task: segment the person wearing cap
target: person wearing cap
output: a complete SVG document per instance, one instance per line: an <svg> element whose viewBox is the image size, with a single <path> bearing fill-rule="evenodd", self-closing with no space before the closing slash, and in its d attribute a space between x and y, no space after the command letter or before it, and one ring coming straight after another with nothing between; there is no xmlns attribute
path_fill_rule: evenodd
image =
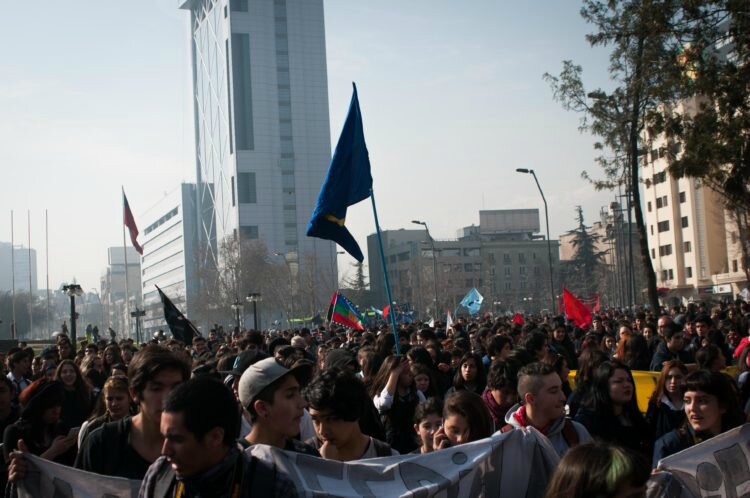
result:
<svg viewBox="0 0 750 498"><path fill-rule="evenodd" d="M242 442L247 445L264 444L291 451L319 456L318 452L312 447L295 439L300 433L300 423L304 415L304 410L307 404L301 393L301 387L304 383L304 379L310 376L313 365L307 362L298 362L291 368L287 368L271 357L254 363L243 372L238 385L238 394L242 408L250 413L252 428Z"/></svg>

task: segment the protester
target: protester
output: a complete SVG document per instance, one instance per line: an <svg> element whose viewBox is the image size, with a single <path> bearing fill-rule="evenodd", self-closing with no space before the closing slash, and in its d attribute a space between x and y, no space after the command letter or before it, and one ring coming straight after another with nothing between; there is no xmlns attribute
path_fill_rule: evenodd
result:
<svg viewBox="0 0 750 498"><path fill-rule="evenodd" d="M79 368L72 360L67 359L61 361L56 370L54 380L60 381L64 388L65 396L62 407L61 420L66 429L78 431L83 423L88 417L92 409L93 401L92 391L90 386L83 377Z"/></svg>
<svg viewBox="0 0 750 498"><path fill-rule="evenodd" d="M127 365L123 358L121 349L115 344L109 344L104 350L102 355L104 372L108 376L113 375L112 370L115 365L122 364Z"/></svg>
<svg viewBox="0 0 750 498"><path fill-rule="evenodd" d="M608 498L624 498L644 496L646 483L650 475L648 464L640 455L632 453L621 447L598 442L581 445L568 451L560 461L548 485L545 498L580 498L585 497Z"/></svg>
<svg viewBox="0 0 750 498"><path fill-rule="evenodd" d="M492 418L495 428L502 428L505 424L505 417L508 412L518 401L517 382L518 380L517 375L520 365L514 359L508 358L505 360L494 360L490 366L487 378L487 387L482 394L482 398Z"/></svg>
<svg viewBox="0 0 750 498"><path fill-rule="evenodd" d="M726 358L719 346L713 344L709 344L699 349L698 349L695 355L695 359L698 369L703 370L708 370L714 372L720 372L726 368Z"/></svg>
<svg viewBox="0 0 750 498"><path fill-rule="evenodd" d="M83 373L84 377L97 393L102 389L107 378L107 375L104 369L104 360L95 353L85 355L81 363L80 369Z"/></svg>
<svg viewBox="0 0 750 498"><path fill-rule="evenodd" d="M438 398L432 397L421 402L417 407L414 418L414 430L419 438L420 444L418 448L411 453L420 454L432 452L435 433L441 428L443 420L442 415L443 408L442 403Z"/></svg>
<svg viewBox="0 0 750 498"><path fill-rule="evenodd" d="M556 452L561 456L569 449L583 443L591 441L591 437L584 426L567 418L565 414L565 407L566 397L563 391L560 378L556 371L548 364L537 362L523 367L518 374L518 394L521 399L520 405L515 405L507 414L505 419L506 425L501 428L502 432L529 427L533 427L538 430L549 439Z"/></svg>
<svg viewBox="0 0 750 498"><path fill-rule="evenodd" d="M438 397L438 391L434 377L434 371L427 366L419 363L415 363L411 365L411 371L416 389L421 392L424 398L434 397Z"/></svg>
<svg viewBox="0 0 750 498"><path fill-rule="evenodd" d="M17 420L20 414L20 407L12 401L15 397L15 385L11 380L6 377L0 377L0 434L4 434L6 428Z"/></svg>
<svg viewBox="0 0 750 498"><path fill-rule="evenodd" d="M692 359L689 352L685 351L685 337L678 325L670 322L659 326L659 331L664 340L658 345L651 361L650 370L660 372L665 362L670 360L677 359L686 365L692 363ZM660 324L662 323L660 318Z"/></svg>
<svg viewBox="0 0 750 498"><path fill-rule="evenodd" d="M266 358L252 364L242 373L237 390L241 406L249 412L251 419L251 430L243 440L248 444L265 444L286 450L318 456L318 452L314 448L295 439L300 433L300 424L307 404L301 393L301 388L313 367L310 363L301 362L298 366L288 369L281 364L274 358Z"/></svg>
<svg viewBox="0 0 750 498"><path fill-rule="evenodd" d="M89 434L84 441L75 464L76 468L96 473L133 479L142 479L148 468L160 455L163 439L159 428L164 399L176 386L186 381L190 375L189 367L183 359L162 346L148 345L136 354L130 364L128 371L128 378L131 395L140 408L137 415L106 424Z"/></svg>
<svg viewBox="0 0 750 498"><path fill-rule="evenodd" d="M635 396L635 384L631 373L627 366L617 361L608 361L601 364L595 372L590 391L584 400L574 419L583 425L593 437L636 451L647 457L653 451L653 437L649 426L639 410Z"/></svg>
<svg viewBox="0 0 750 498"><path fill-rule="evenodd" d="M245 498L265 496L288 497L296 496L296 489L291 482L267 463L243 452L236 443L239 427L239 413L233 393L219 381L207 376L198 376L173 389L165 398L160 427L163 444L161 450L162 455L150 466L141 485L139 498L183 498L220 497Z"/></svg>
<svg viewBox="0 0 750 498"><path fill-rule="evenodd" d="M373 402L380 414L386 433L386 442L394 449L402 454L410 453L416 449L418 445L413 433L410 429L413 423L415 410L418 404L426 399L424 394L416 388L408 360L402 356L393 355L386 358L374 380L369 394L373 397Z"/></svg>
<svg viewBox="0 0 750 498"><path fill-rule="evenodd" d="M305 394L317 436L313 443L323 458L346 461L394 455L399 454L386 443L364 434L360 428L359 422L369 398L362 383L350 372L333 369L325 371L317 375L305 390Z"/></svg>
<svg viewBox="0 0 750 498"><path fill-rule="evenodd" d="M94 412L82 425L78 435L78 447L80 448L87 435L97 428L107 423L118 421L129 415L131 411L132 399L130 395L127 377L119 376L115 376L107 379L97 401L97 405Z"/></svg>
<svg viewBox="0 0 750 498"><path fill-rule="evenodd" d="M486 375L482 361L480 356L474 353L467 353L461 357L457 370L454 376L453 387L449 390L447 394L463 390L467 390L481 396L486 386Z"/></svg>
<svg viewBox="0 0 750 498"><path fill-rule="evenodd" d="M656 384L656 387L649 401L646 418L656 439L681 426L685 419L683 396L685 379L688 374L687 367L678 360L670 360L665 363Z"/></svg>
<svg viewBox="0 0 750 498"><path fill-rule="evenodd" d="M742 424L745 419L735 390L730 379L725 374L700 370L690 374L685 378L684 399L684 405L686 421L682 426L666 434L656 441L653 454L653 466L656 467L661 459L690 447L712 437L727 431Z"/></svg>
<svg viewBox="0 0 750 498"><path fill-rule="evenodd" d="M21 392L28 387L31 383L29 379L31 359L27 353L19 348L16 348L9 351L8 360L9 372L6 377L15 385L15 400L17 400Z"/></svg>
<svg viewBox="0 0 750 498"><path fill-rule="evenodd" d="M568 412L572 417L577 414L583 400L589 396L592 389L594 375L598 367L607 360L606 355L601 350L593 348L586 348L581 353L578 360L579 366L575 376L575 387L568 399Z"/></svg>
<svg viewBox="0 0 750 498"><path fill-rule="evenodd" d="M435 434L433 440L433 448L437 450L470 442L489 437L495 430L493 422L488 410L481 397L470 391L464 390L454 392L446 397L443 408L443 426Z"/></svg>

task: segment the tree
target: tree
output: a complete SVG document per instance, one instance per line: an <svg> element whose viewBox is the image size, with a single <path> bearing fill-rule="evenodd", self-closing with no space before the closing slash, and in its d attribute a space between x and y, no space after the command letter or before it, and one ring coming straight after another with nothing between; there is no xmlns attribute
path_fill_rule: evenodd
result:
<svg viewBox="0 0 750 498"><path fill-rule="evenodd" d="M597 249L601 238L599 234L592 233L589 227L585 225L583 212L581 206L576 207L578 227L568 232L572 237L571 242L575 250L575 254L573 258L567 265L564 279L565 285L570 287L580 295L592 295L598 291L602 265L604 261L604 252Z"/></svg>
<svg viewBox="0 0 750 498"><path fill-rule="evenodd" d="M364 266L363 262L357 262L350 264L354 269L354 275L346 280L346 284L348 288L357 291L364 291L368 289L368 285L367 280L364 273Z"/></svg>
<svg viewBox="0 0 750 498"><path fill-rule="evenodd" d="M582 80L582 68L569 61L563 62L563 69L559 76L545 75L545 79L552 85L554 96L566 109L581 113L580 131L588 131L601 139L594 146L602 152L597 161L604 169L604 179L593 181L585 171L581 176L592 181L596 188L613 188L622 184L632 200L639 237L641 258L647 277L648 300L653 309L658 309L659 305L656 290L656 280L648 248L646 229L640 199L639 161L642 151L641 144L647 116L656 112L659 106L676 101L675 87L685 73L675 62L683 49L685 40L691 32L692 26L679 2L652 0L584 0L581 14L584 19L595 26L596 31L586 37L591 46L611 47L609 72L614 88L608 92L602 89L586 93Z"/></svg>

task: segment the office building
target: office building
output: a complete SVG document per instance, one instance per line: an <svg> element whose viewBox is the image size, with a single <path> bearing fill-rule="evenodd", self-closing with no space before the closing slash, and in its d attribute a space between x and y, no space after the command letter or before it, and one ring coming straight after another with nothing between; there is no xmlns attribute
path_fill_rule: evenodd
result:
<svg viewBox="0 0 750 498"><path fill-rule="evenodd" d="M220 263L222 241L230 237L260 241L279 262L296 268L296 274L315 274L318 281L329 284L314 286L316 295L309 306L323 308L336 282L335 246L330 242L305 236L305 232L331 157L328 104L323 0L183 0L179 7L189 11L193 74L194 114L196 129L197 210L202 213L214 211L214 218L204 217L198 228L200 251ZM307 314L316 310L299 310Z"/></svg>
<svg viewBox="0 0 750 498"><path fill-rule="evenodd" d="M11 243L0 242L0 292L10 292L15 285L16 292L24 292L28 293L31 285L31 291L35 293L38 289L37 276L37 271L36 250L27 248L22 245L11 246Z"/></svg>
<svg viewBox="0 0 750 498"><path fill-rule="evenodd" d="M118 338L127 337L135 337L135 320L129 316L129 312L134 312L136 307L141 308L141 273L140 256L133 247L124 248L122 246L108 248L108 266L102 273L100 283L100 296L107 325L117 332ZM104 331L100 330L101 334L106 337Z"/></svg>
<svg viewBox="0 0 750 498"><path fill-rule="evenodd" d="M460 301L473 286L485 297L482 311L505 312L521 310L538 311L551 308L549 283L548 243L540 232L538 209L517 209L512 210L484 210L479 212L480 224L459 229L455 240L430 240L424 230L385 230L382 235L393 299L428 315L433 313L436 293L438 315L457 309ZM379 255L376 234L371 234L367 242L371 289L385 305L384 277ZM559 241L552 241L552 268L555 273L559 262Z"/></svg>

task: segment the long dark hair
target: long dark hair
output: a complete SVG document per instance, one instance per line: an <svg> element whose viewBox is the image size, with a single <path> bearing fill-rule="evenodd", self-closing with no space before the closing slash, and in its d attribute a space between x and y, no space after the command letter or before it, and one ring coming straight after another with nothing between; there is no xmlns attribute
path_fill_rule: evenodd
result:
<svg viewBox="0 0 750 498"><path fill-rule="evenodd" d="M617 370L624 370L627 374L633 386L633 398L623 406L623 415L627 416L632 422L639 422L644 420L642 415L638 407L635 391L635 383L631 371L627 365L618 361L606 361L599 366L594 374L589 394L582 404L599 415L605 415L614 416L613 403L609 391L609 380L614 375Z"/></svg>
<svg viewBox="0 0 750 498"><path fill-rule="evenodd" d="M703 370L690 373L686 378L685 385L685 391L700 392L715 396L718 400L719 405L725 410L721 420L722 424L721 432L725 432L744 423L745 419L744 413L741 407L737 390L732 379L725 374Z"/></svg>
<svg viewBox="0 0 750 498"><path fill-rule="evenodd" d="M73 387L76 395L76 399L83 410L88 415L91 408L92 392L92 388L87 379L83 376L81 371L74 361L67 359L61 361L56 370L55 373L54 379L62 383L61 375L62 369L66 366L70 366L75 370L76 376L76 380Z"/></svg>
<svg viewBox="0 0 750 498"><path fill-rule="evenodd" d="M476 391L478 394L484 391L486 384L486 374L481 357L475 353L467 353L462 357L454 377L453 386L458 390L466 388L466 383L461 374L463 364L470 360L474 361L477 369L477 373L474 382L476 385Z"/></svg>
<svg viewBox="0 0 750 498"><path fill-rule="evenodd" d="M377 374L372 381L369 393L370 397L376 397L384 389L392 372L403 362L408 361L406 357L398 355L391 355L384 360ZM410 390L415 390L413 381Z"/></svg>
<svg viewBox="0 0 750 498"><path fill-rule="evenodd" d="M451 415L459 415L465 418L469 426L468 442L474 441L488 437L494 432L494 425L488 409L486 405L480 396L470 391L463 390L454 392L446 397L443 407L443 418L444 420Z"/></svg>

